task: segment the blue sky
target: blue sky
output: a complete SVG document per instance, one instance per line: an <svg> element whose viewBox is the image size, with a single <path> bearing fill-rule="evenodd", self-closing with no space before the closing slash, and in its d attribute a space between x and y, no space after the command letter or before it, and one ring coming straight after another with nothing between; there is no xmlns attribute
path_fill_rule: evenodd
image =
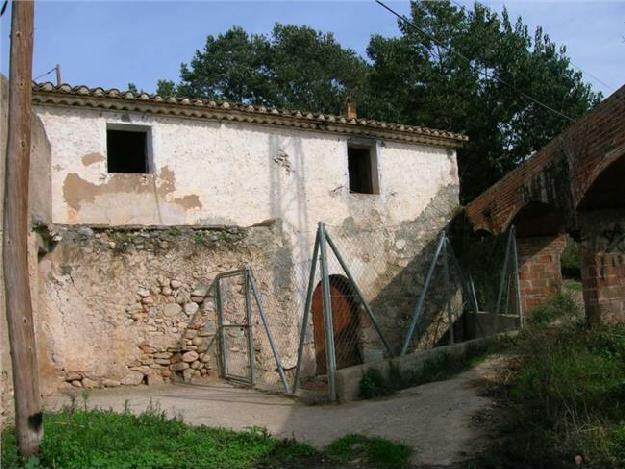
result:
<svg viewBox="0 0 625 469"><path fill-rule="evenodd" d="M332 31L341 44L364 54L372 33L390 36L398 34L396 19L371 0L333 1L206 1L150 2L146 1L66 2L41 0L37 3L35 25L34 76L47 72L57 63L61 64L64 82L125 89L129 81L148 91L153 91L159 78L177 79L180 62L188 62L195 50L203 46L206 35L221 33L233 25L240 25L250 32L268 33L276 22L310 25L324 31ZM586 80L606 95L625 83L625 0L550 0L484 0L480 3L500 11L504 2L513 18L520 15L531 28L541 24L555 42L566 45L573 62L584 71ZM8 71L8 36L10 32L10 10L0 19L1 69L5 75ZM388 1L389 5L403 13L410 11L408 1ZM472 0L454 0L458 3L472 7ZM40 80L54 79L52 74Z"/></svg>

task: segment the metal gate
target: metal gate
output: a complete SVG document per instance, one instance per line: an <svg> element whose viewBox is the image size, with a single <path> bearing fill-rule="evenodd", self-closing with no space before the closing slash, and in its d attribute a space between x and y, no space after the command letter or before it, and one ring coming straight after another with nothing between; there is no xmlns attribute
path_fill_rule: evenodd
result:
<svg viewBox="0 0 625 469"><path fill-rule="evenodd" d="M255 384L255 363L253 339L253 325L251 311L251 302L249 284L249 276L246 269L219 274L216 279L217 283L217 299L219 320L220 342L220 355L223 374L224 378L252 385Z"/></svg>
<svg viewBox="0 0 625 469"><path fill-rule="evenodd" d="M256 346L261 344L261 336L257 337L259 343L255 344L254 318L257 313L263 328L257 333L266 335L267 341L275 360L276 369L286 392L290 392L284 371L267 319L252 270L247 267L240 270L218 274L216 278L216 296L219 325L220 355L222 374L223 378L254 386L256 382Z"/></svg>

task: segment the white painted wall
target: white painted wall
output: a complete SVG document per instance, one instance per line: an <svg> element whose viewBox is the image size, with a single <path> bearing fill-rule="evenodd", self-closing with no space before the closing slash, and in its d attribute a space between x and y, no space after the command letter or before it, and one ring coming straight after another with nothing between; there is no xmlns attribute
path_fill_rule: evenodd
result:
<svg viewBox="0 0 625 469"><path fill-rule="evenodd" d="M36 112L43 122L51 145L52 187L52 222L57 223L137 224L225 224L248 225L271 218L281 218L295 230L313 230L317 222L338 223L351 215L357 220L373 219L386 224L395 224L416 218L441 186L458 183L456 156L454 150L378 141L379 195L357 195L348 193L347 138L328 134L251 125L219 123L170 117L156 117L147 114L95 111L78 108L36 106ZM118 176L106 173L106 125L126 123L139 124L151 127L154 174ZM87 193L72 202L72 191L68 179L80 177L79 187L87 186ZM287 154L291 168L290 172L273 161L278 152ZM90 164L83 163L84 155L101 155L101 160ZM175 202L186 195L188 204Z"/></svg>

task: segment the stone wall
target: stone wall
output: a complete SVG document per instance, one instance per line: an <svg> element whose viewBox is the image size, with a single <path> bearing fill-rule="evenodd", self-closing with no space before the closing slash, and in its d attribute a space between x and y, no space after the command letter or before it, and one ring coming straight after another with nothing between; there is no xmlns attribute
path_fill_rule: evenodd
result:
<svg viewBox="0 0 625 469"><path fill-rule="evenodd" d="M47 380L47 387L67 387L86 388L127 384L154 384L175 380L195 383L218 375L217 329L213 282L218 273L239 269L247 264L276 274L265 278L259 288L265 295L278 293L281 284L288 291L290 270L276 271L274 267L288 261L289 247L283 244L280 223L271 222L249 228L227 227L176 227L164 228L137 227L124 229L89 226L51 226L42 230L42 236L48 240L48 252L40 258L39 320L46 344L45 355L39 359L56 371L56 376ZM276 367L262 363L269 354L257 355L260 368L274 371ZM278 322L280 311L268 311L270 323Z"/></svg>

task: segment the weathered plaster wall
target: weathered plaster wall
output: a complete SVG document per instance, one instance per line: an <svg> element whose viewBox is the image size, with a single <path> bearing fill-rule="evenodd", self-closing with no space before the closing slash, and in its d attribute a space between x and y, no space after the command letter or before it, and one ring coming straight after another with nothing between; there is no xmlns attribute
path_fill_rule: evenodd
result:
<svg viewBox="0 0 625 469"><path fill-rule="evenodd" d="M149 224L225 224L246 226L265 219L280 218L296 230L313 230L317 222L338 223L350 216L364 220L376 210L384 222L395 224L416 218L441 186L458 182L455 151L423 146L399 144L388 142L379 146L378 164L380 180L380 196L362 196L349 194L346 138L324 134L238 124L222 124L187 119L158 117L142 114L92 111L80 109L38 106L37 113L43 121L52 146L53 218L54 223ZM106 125L124 123L147 125L151 130L153 175L111 175L106 173Z"/></svg>

